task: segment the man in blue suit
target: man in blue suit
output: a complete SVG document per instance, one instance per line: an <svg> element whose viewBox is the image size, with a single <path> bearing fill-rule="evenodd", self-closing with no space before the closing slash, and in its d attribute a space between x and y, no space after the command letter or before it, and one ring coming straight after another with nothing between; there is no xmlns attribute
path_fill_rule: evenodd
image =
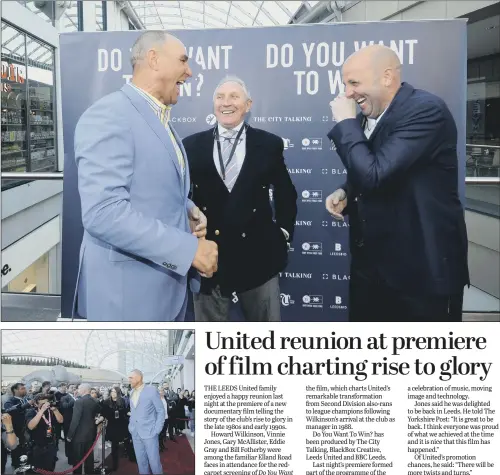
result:
<svg viewBox="0 0 500 475"><path fill-rule="evenodd" d="M140 474L163 474L163 471L160 459L159 444L159 435L163 428L165 420L165 411L158 392L156 388L152 386L146 386L143 380L143 374L138 370L133 370L129 377L129 382L132 388L130 399L130 410L129 431L132 437L136 457Z"/></svg>
<svg viewBox="0 0 500 475"><path fill-rule="evenodd" d="M349 214L351 255L350 302L350 321L461 321L464 286L469 283L467 256L467 236L463 210L458 191L457 129L453 118L443 99L401 81L401 65L397 55L387 47L375 45L361 49L346 61L342 69L345 92L330 103L335 124L329 135L347 171L347 182L326 199L326 208L335 217L342 220L344 214ZM356 103L362 113L356 118Z"/></svg>
<svg viewBox="0 0 500 475"><path fill-rule="evenodd" d="M75 133L75 157L78 169L78 187L80 196L84 234L80 252L80 261L73 313L93 321L183 321L186 309L188 277L191 273L191 289L196 292L199 288L199 274L210 277L217 269L217 244L206 239L206 218L188 197L190 185L189 169L182 143L170 122L170 109L177 101L182 83L192 75L184 45L176 38L164 32L148 31L140 36L130 52L134 78L121 89L97 101L80 118Z"/></svg>

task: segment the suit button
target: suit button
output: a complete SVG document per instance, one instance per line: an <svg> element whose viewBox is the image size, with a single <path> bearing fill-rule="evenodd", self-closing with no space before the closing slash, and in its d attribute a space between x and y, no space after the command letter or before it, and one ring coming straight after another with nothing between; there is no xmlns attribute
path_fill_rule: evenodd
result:
<svg viewBox="0 0 500 475"><path fill-rule="evenodd" d="M256 209L253 209L254 214L256 211Z"/></svg>
<svg viewBox="0 0 500 475"><path fill-rule="evenodd" d="M246 236L246 234L244 233L242 233L242 237L245 238Z"/></svg>
<svg viewBox="0 0 500 475"><path fill-rule="evenodd" d="M208 209L205 207L202 208L204 212L205 211Z"/></svg>
<svg viewBox="0 0 500 475"><path fill-rule="evenodd" d="M220 231L219 230L215 230L215 234L217 237L220 233Z"/></svg>
<svg viewBox="0 0 500 475"><path fill-rule="evenodd" d="M195 184L195 188L198 188L198 186L199 185Z"/></svg>

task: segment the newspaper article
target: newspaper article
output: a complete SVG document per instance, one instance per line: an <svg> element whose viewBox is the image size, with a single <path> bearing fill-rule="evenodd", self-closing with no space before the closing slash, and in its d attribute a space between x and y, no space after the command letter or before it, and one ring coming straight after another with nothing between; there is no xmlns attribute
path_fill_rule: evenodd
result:
<svg viewBox="0 0 500 475"><path fill-rule="evenodd" d="M498 475L500 468L498 346L500 342L498 323L450 325L386 324L380 323L361 327L350 324L295 324L242 327L236 324L226 324L210 330L205 324L198 338L197 375L203 401L198 435L197 474L210 475L403 475Z"/></svg>

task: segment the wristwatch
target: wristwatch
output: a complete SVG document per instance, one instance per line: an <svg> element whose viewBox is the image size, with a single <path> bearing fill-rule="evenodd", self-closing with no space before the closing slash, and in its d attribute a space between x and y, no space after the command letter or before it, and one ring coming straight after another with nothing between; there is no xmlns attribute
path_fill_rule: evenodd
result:
<svg viewBox="0 0 500 475"><path fill-rule="evenodd" d="M11 431L6 431L6 434L13 434L14 432L14 430L9 430Z"/></svg>

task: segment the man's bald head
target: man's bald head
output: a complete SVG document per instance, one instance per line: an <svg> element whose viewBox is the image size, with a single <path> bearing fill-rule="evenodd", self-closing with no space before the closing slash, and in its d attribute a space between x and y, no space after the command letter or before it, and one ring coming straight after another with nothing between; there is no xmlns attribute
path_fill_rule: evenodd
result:
<svg viewBox="0 0 500 475"><path fill-rule="evenodd" d="M381 72L389 68L398 71L400 70L401 64L398 55L390 48L386 46L377 44L375 45L370 45L363 48L352 54L345 62L344 66L350 63L359 63L367 67L371 67Z"/></svg>
<svg viewBox="0 0 500 475"><path fill-rule="evenodd" d="M134 369L130 374L128 379L131 386L134 390L136 387L140 387L143 383L143 374L140 370Z"/></svg>
<svg viewBox="0 0 500 475"><path fill-rule="evenodd" d="M398 91L401 84L401 65L398 55L391 49L382 45L370 45L359 50L350 56L345 62L343 68L343 80L346 87L346 95L358 102L364 115L368 117L377 118L388 106Z"/></svg>
<svg viewBox="0 0 500 475"><path fill-rule="evenodd" d="M178 38L164 31L145 31L136 41L131 50L131 61L133 68L133 83L153 96L165 105L176 104L180 92L180 87L192 74L188 64L188 58L185 46Z"/></svg>

